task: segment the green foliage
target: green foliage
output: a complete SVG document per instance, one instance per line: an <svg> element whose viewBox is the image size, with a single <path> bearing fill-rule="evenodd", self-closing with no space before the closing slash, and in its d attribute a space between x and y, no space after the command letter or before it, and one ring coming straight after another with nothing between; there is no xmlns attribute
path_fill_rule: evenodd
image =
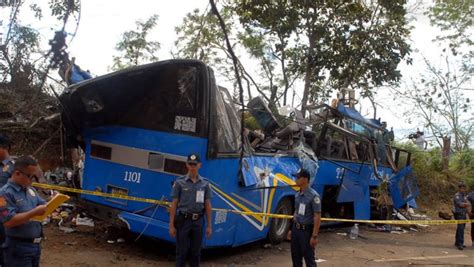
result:
<svg viewBox="0 0 474 267"><path fill-rule="evenodd" d="M456 192L459 181L463 181L469 186L471 190L474 190L474 150L466 150L454 153L450 159L448 172L443 172L441 149L437 148L426 151L421 151L415 147L412 143L404 143L395 145L405 149L412 153L412 164L415 175L417 179L420 190L420 195L418 199L422 204L429 205L437 204L440 202L447 202L451 200L453 194ZM401 159L401 162L405 162L405 159Z"/></svg>
<svg viewBox="0 0 474 267"><path fill-rule="evenodd" d="M158 60L158 58L155 54L160 47L160 43L156 41L152 41L148 40L150 32L157 26L158 15L153 15L145 21L136 21L136 29L124 32L121 38L116 45L116 50L121 54L113 57L113 61L112 70L118 70L137 65L147 63Z"/></svg>
<svg viewBox="0 0 474 267"><path fill-rule="evenodd" d="M252 116L246 116L244 122L244 127L249 129L250 130L254 130L261 129L260 125L258 123L254 117Z"/></svg>
<svg viewBox="0 0 474 267"><path fill-rule="evenodd" d="M11 13L9 14L10 22L7 26L5 39L3 45L0 46L0 85L10 90L27 90L36 86L41 77L38 77L38 73L44 72L42 62L37 60L33 60L33 56L38 57L40 40L40 33L32 26L27 26L22 24L19 18L19 15L25 6L25 1L15 1L5 1L10 8ZM50 0L48 4L53 17L63 20L67 17L77 15L80 7L80 0ZM32 3L29 7L34 13L35 18L39 20L43 18L43 11L38 4ZM43 57L47 61L47 57Z"/></svg>
<svg viewBox="0 0 474 267"><path fill-rule="evenodd" d="M474 190L474 150L468 149L469 150L464 150L457 153L453 156L450 168L452 170L459 174L460 177L469 185L472 190Z"/></svg>
<svg viewBox="0 0 474 267"><path fill-rule="evenodd" d="M174 57L183 58L197 59L209 64L220 64L221 60L219 57L220 52L224 52L225 48L223 44L224 37L222 31L219 27L217 17L211 13L206 11L202 12L198 9L196 9L186 15L181 24L174 29L179 36L175 42L176 50L172 52ZM228 12L223 12L222 15L227 27L231 28L230 15Z"/></svg>
<svg viewBox="0 0 474 267"><path fill-rule="evenodd" d="M5 84L9 88L13 89L19 87L29 87L32 83L36 68L30 59L33 54L39 51L39 33L34 29L28 26L21 25L19 21L18 16L22 6L22 2L12 2L12 10L10 16L11 20L5 37L4 44L0 46L0 85Z"/></svg>
<svg viewBox="0 0 474 267"><path fill-rule="evenodd" d="M261 86L255 86L271 105L278 105L280 98L286 105L289 89L296 79L302 79L305 85L302 100L303 110L309 102L318 102L330 94L330 88L340 89L351 87L367 92L372 91L375 87L398 82L401 76L396 66L403 60L409 61L410 47L406 41L410 33L405 17L405 0L388 1L384 0L374 1L305 1L264 0L260 1L231 1L230 8L237 16L244 31L239 33L238 38L241 44L252 57L258 60L261 68L261 77L264 81Z"/></svg>
<svg viewBox="0 0 474 267"><path fill-rule="evenodd" d="M51 12L52 16L53 16L58 20L63 20L69 16L69 15L79 11L80 5L80 0L51 0L49 1L49 5ZM33 9L36 13L40 10L37 5L33 5Z"/></svg>
<svg viewBox="0 0 474 267"><path fill-rule="evenodd" d="M474 18L473 14L474 8L474 1L470 0L450 0L448 1L435 1L434 5L427 11L431 24L442 30L442 34L437 36L437 41L448 41L451 52L455 55L459 52L462 52L462 48L473 46L474 42L472 38L472 31L474 24ZM472 58L474 52L472 50L468 51L468 52Z"/></svg>

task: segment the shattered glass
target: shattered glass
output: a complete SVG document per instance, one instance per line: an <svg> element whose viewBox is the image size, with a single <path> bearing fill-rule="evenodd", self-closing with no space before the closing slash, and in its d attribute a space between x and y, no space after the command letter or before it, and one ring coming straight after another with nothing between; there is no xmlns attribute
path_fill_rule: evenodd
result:
<svg viewBox="0 0 474 267"><path fill-rule="evenodd" d="M240 137L240 120L237 115L233 106L232 101L229 94L225 88L219 86L219 90L216 94L216 105L217 119L216 123L217 137L217 147L219 153L233 153L238 152L241 144Z"/></svg>

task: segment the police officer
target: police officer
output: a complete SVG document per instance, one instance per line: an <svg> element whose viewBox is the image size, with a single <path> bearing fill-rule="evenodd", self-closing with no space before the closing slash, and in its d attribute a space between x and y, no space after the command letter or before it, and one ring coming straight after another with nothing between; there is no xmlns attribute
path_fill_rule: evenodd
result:
<svg viewBox="0 0 474 267"><path fill-rule="evenodd" d="M13 166L14 162L9 154L11 147L11 142L9 138L4 134L0 134L0 188L4 186L7 182L11 175L13 171ZM0 222L0 266L4 266L3 255L3 250L2 246L5 240L5 231L3 226Z"/></svg>
<svg viewBox="0 0 474 267"><path fill-rule="evenodd" d="M32 217L44 214L46 208L45 201L40 197L35 189L31 187L32 179L40 173L37 161L31 157L27 156L16 159L11 179L0 190L0 219L5 228L6 236L4 255L5 266L26 267L39 266L41 250L40 244L42 239L42 226L40 222L30 220Z"/></svg>
<svg viewBox="0 0 474 267"><path fill-rule="evenodd" d="M190 154L187 158L186 166L188 171L186 175L177 179L174 184L171 195L173 199L170 210L169 232L172 237L176 237L176 266L180 267L185 265L187 255L189 250L191 255L190 262L190 267L199 266L204 220L204 213L207 219L206 236L210 237L212 230L211 211L212 209L210 200L212 195L209 183L206 178L199 175L198 171L201 166L200 156L196 154Z"/></svg>
<svg viewBox="0 0 474 267"><path fill-rule="evenodd" d="M11 142L7 135L3 135L5 134L0 134L0 188L7 183L8 179L9 178L10 178L13 171L13 166L14 162L10 156L9 154L11 146Z"/></svg>
<svg viewBox="0 0 474 267"><path fill-rule="evenodd" d="M474 191L473 191L469 193L466 198L470 203L470 211L468 211L469 215L469 218L472 220L471 225L471 240L473 247L474 245Z"/></svg>
<svg viewBox="0 0 474 267"><path fill-rule="evenodd" d="M293 265L295 267L302 267L302 258L304 258L307 267L316 266L314 250L318 242L318 236L321 218L321 203L319 195L315 190L311 188L309 183L310 175L308 171L304 169L300 169L298 173L294 174L296 178L296 184L301 190L295 194L295 210L292 229L289 233L289 236L291 240L291 253Z"/></svg>
<svg viewBox="0 0 474 267"><path fill-rule="evenodd" d="M469 204L466 199L465 192L466 194L466 187L464 183L460 183L458 186L458 192L455 194L453 199L454 209L453 211L455 220L462 220L466 219L467 208ZM465 248L464 243L464 236L465 224L457 224L455 239L455 245L459 250L463 250Z"/></svg>

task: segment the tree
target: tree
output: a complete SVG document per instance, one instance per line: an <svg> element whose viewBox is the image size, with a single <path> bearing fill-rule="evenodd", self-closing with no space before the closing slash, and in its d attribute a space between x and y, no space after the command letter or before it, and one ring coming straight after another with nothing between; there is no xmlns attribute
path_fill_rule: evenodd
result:
<svg viewBox="0 0 474 267"><path fill-rule="evenodd" d="M124 32L116 45L116 49L119 53L119 55L113 57L113 64L111 68L113 70L118 70L133 66L158 60L158 58L155 54L160 47L160 43L156 41L152 41L148 40L150 32L157 26L158 15L153 15L145 21L140 20L136 21L136 29Z"/></svg>
<svg viewBox="0 0 474 267"><path fill-rule="evenodd" d="M288 104L290 90L298 80L303 81L304 87L301 106L304 111L309 102L318 102L328 97L331 90L351 87L361 91L365 97L371 96L376 87L398 82L401 76L397 68L398 64L405 59L409 61L410 46L405 42L410 32L405 19L405 0L389 1L382 0L376 1L276 1L264 0L262 1L228 1L223 4L222 11L232 34L231 38L235 41L235 50L240 52L244 50L257 64L258 79L248 73L240 62L243 79L247 82L248 95L251 95L251 87L259 92L267 101L271 107ZM176 42L180 56L202 59L213 66L226 64L229 58L223 43L220 29L211 16L205 12L202 16L196 11L189 15L176 30L180 36Z"/></svg>
<svg viewBox="0 0 474 267"><path fill-rule="evenodd" d="M445 148L451 144L447 141L453 139L451 149L457 152L468 149L473 135L474 114L472 112L471 98L466 94L473 90L472 86L474 70L474 65L472 61L474 57L473 42L471 37L473 28L473 18L471 14L474 7L474 1L453 0L451 1L436 1L423 13L429 17L432 26L439 28L441 32L436 36L435 40L442 50L441 57L444 61L439 65L433 63L433 59L424 58L426 69L422 75L421 79L412 80L410 87L405 90L394 89L396 96L402 96L406 104L407 100L413 104L413 109L405 114L411 121L421 118L424 124L434 136L439 146ZM445 160L443 165L447 168L447 150L444 154Z"/></svg>
<svg viewBox="0 0 474 267"><path fill-rule="evenodd" d="M474 42L472 39L472 28L474 25L474 17L472 13L474 9L474 1L464 0L451 0L449 1L434 1L433 5L424 13L429 16L431 24L439 28L443 32L436 37L437 41L442 42L447 41L451 52L455 55L459 52L466 52L467 56L474 57L474 52L472 49Z"/></svg>
<svg viewBox="0 0 474 267"><path fill-rule="evenodd" d="M234 90L236 87L236 80L235 73L232 66L232 58L225 45L223 32L215 15L208 10L200 11L198 8L187 14L180 25L175 28L178 37L175 43L176 50L173 52L173 56L179 58L185 58L198 59L212 66L219 74L230 82L234 84ZM232 11L228 5L221 8L220 13L229 32L229 36L234 45L234 49L237 46L239 33L237 33ZM261 93L266 98L265 94L260 90L260 86L250 74L246 70L242 63L239 61L237 62L241 78L245 80L247 87L247 94L250 99L252 95L251 90L251 86ZM234 95L234 99L238 99L238 95Z"/></svg>
<svg viewBox="0 0 474 267"><path fill-rule="evenodd" d="M32 54L38 52L39 34L31 27L20 25L18 17L23 4L21 1L12 1L9 5L11 12L4 42L0 47L0 82L7 88L21 88L25 86L30 86L33 79L35 66L31 63L30 59Z"/></svg>
<svg viewBox="0 0 474 267"><path fill-rule="evenodd" d="M22 24L21 15L25 9L30 8L38 20L43 18L43 10L39 5L33 4L29 6L25 4L26 1L11 0L2 2L4 11L9 12L8 20L3 22L6 29L5 39L0 46L0 127L3 132L9 134L15 143L15 153L27 154L32 153L37 149L40 143L51 139L52 135L57 137L59 125L58 121L53 119L45 119L54 112L47 108L57 106L55 98L45 92L46 85L50 85L47 76L50 70L51 52L40 50L41 36L38 29L31 26ZM79 0L50 0L46 4L51 16L57 19L62 26L57 31L67 30L66 24L75 18L77 23L78 12L80 8ZM59 155L60 145L52 147L54 151L50 155ZM46 152L43 156L49 157ZM53 37L53 30L50 35Z"/></svg>
<svg viewBox="0 0 474 267"><path fill-rule="evenodd" d="M292 34L292 30L297 26L297 13L290 9L286 9L285 2L281 1L277 1L262 8L252 2L240 1L234 1L233 11L239 16L239 20L244 29L239 35L239 39L252 58L256 59L259 62L261 70L261 78L267 83L260 88L265 92L269 92L267 99L271 108L278 106L281 98L283 98L282 104L286 106L288 93L290 88L298 77L287 71L288 57L288 43ZM286 18L282 20L275 18Z"/></svg>
<svg viewBox="0 0 474 267"><path fill-rule="evenodd" d="M471 99L464 94L464 87L472 83L472 72L468 72L464 71L463 66L452 62L447 54L444 58L444 66L436 66L425 58L426 71L421 74L421 79L412 81L411 87L404 90L394 89L396 96L401 96L405 104L410 103L413 108L403 114L412 120L421 118L424 122L424 126L429 128L435 139L440 147L444 147L442 139L450 135L454 136L454 143L452 147L453 151L460 151L468 148L474 131L473 127L474 119L471 106Z"/></svg>
<svg viewBox="0 0 474 267"><path fill-rule="evenodd" d="M304 86L301 108L304 112L309 102L315 102L329 95L327 83L337 90L351 87L366 93L371 91L380 86L398 82L401 76L397 68L398 64L403 60L409 60L410 47L406 41L410 32L405 19L405 0L389 1L384 0L374 1L275 1L265 0L263 1L235 1L235 8L242 24L246 28L266 36L265 43L275 45L275 50L285 64L283 72L287 76L303 78ZM286 86L283 91L285 95L288 91ZM273 38L277 42L267 42Z"/></svg>

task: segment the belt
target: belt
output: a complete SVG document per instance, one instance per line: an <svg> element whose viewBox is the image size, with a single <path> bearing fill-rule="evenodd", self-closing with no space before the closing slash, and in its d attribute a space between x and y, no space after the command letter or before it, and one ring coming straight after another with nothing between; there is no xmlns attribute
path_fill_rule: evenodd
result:
<svg viewBox="0 0 474 267"><path fill-rule="evenodd" d="M41 237L35 238L24 238L18 237L8 236L9 239L21 242L27 243L40 244L42 240L42 238Z"/></svg>
<svg viewBox="0 0 474 267"><path fill-rule="evenodd" d="M198 220L199 219L202 217L203 213L194 213L180 212L180 216L181 215L186 219L190 219L194 221Z"/></svg>
<svg viewBox="0 0 474 267"><path fill-rule="evenodd" d="M314 224L304 224L294 223L296 229L301 230L313 230Z"/></svg>

